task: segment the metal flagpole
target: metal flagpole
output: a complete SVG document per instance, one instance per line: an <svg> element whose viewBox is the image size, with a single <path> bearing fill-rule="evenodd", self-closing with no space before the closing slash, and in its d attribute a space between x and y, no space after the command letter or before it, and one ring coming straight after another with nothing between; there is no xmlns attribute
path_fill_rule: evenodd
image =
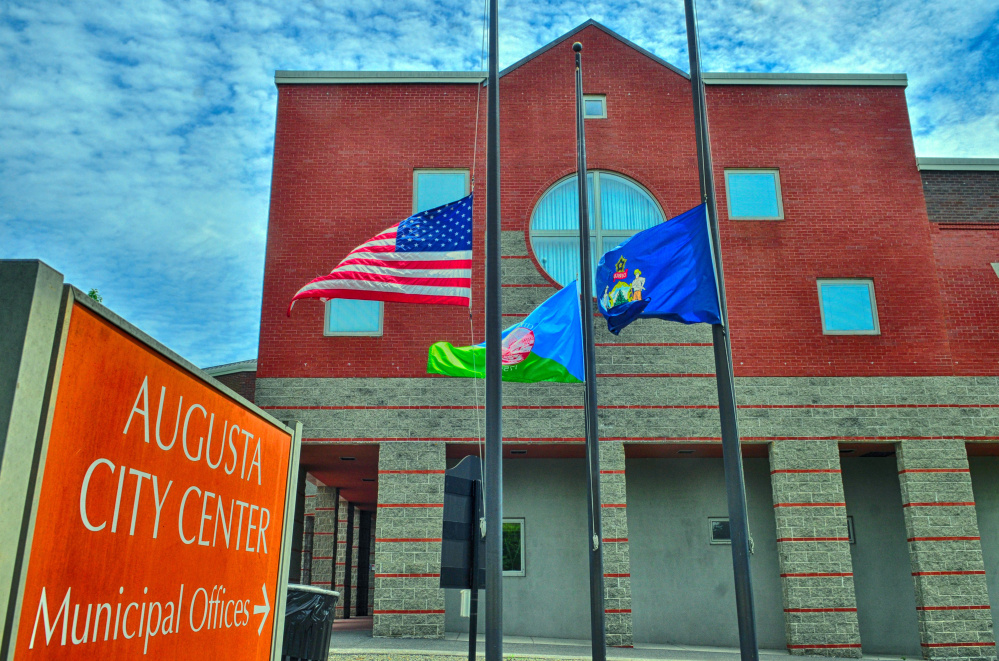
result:
<svg viewBox="0 0 999 661"><path fill-rule="evenodd" d="M685 0L685 9L696 138L701 191L707 207L722 323L712 326L722 440L723 457L730 525L740 646L742 661L759 661L757 640L751 574L747 511L743 467L737 421L733 372L721 251L704 84L702 77L694 0Z"/></svg>
<svg viewBox="0 0 999 661"><path fill-rule="evenodd" d="M501 320L501 248L499 124L498 53L498 0L489 0L489 48L487 114L487 194L485 252L486 269L485 276L486 398L485 402L486 504L486 632L485 651L486 661L502 661L502 441L501 415L502 409Z"/></svg>
<svg viewBox="0 0 999 661"><path fill-rule="evenodd" d="M606 651L600 486L596 383L595 378L594 335L592 304L592 270L589 247L590 243L587 180L581 63L582 44L577 42L573 44L575 56L576 107L580 244L580 278L585 385L585 424L589 506L588 527L589 534L590 606L592 660L605 661Z"/></svg>

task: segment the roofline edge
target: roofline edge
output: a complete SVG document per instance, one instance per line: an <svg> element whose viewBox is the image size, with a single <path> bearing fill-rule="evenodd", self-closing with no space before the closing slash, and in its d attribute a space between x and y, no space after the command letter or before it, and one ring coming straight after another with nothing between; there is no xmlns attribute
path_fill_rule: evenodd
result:
<svg viewBox="0 0 999 661"><path fill-rule="evenodd" d="M999 171L999 158L959 158L937 157L916 157L917 168L921 171Z"/></svg>
<svg viewBox="0 0 999 661"><path fill-rule="evenodd" d="M903 73L885 74L841 73L754 73L704 72L703 78L705 85L765 85L840 86L889 86L908 87L907 75Z"/></svg>

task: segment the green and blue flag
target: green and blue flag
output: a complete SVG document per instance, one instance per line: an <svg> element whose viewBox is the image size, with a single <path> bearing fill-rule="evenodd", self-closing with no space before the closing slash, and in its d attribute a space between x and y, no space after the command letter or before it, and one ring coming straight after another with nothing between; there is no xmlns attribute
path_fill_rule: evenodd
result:
<svg viewBox="0 0 999 661"><path fill-rule="evenodd" d="M576 383L584 381L582 332L578 284L574 281L544 302L522 321L504 330L502 334L502 380L515 382L537 382L546 381ZM485 343L457 348L446 342L439 342L430 346L427 371L448 376L485 378L486 350Z"/></svg>
<svg viewBox="0 0 999 661"><path fill-rule="evenodd" d="M616 248L604 254L597 265L596 280L599 309L608 322L608 328L614 335L637 318L650 317L690 324L697 323L720 324L721 319L709 231L707 222L706 205L702 204L672 219L636 234Z"/></svg>

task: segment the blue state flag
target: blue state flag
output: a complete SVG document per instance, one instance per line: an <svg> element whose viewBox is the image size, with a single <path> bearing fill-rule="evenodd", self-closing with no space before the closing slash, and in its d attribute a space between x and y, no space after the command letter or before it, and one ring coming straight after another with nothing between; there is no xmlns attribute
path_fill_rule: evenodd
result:
<svg viewBox="0 0 999 661"><path fill-rule="evenodd" d="M706 206L702 204L672 219L636 234L616 248L604 254L598 263L595 282L600 311L607 320L609 330L615 334L639 317L649 317L684 323L721 323L717 290L710 238L707 222Z"/></svg>

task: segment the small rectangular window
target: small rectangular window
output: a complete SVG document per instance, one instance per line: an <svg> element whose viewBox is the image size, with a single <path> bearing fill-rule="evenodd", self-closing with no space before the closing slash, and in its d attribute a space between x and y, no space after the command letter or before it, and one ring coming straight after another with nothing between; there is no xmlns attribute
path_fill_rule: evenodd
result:
<svg viewBox="0 0 999 661"><path fill-rule="evenodd" d="M726 194L730 219L749 220L779 220L784 218L781 195L779 171L775 169L769 170L725 170Z"/></svg>
<svg viewBox="0 0 999 661"><path fill-rule="evenodd" d="M880 334L873 281L862 279L839 279L835 280L817 280L823 334L860 334L875 335Z"/></svg>
<svg viewBox="0 0 999 661"><path fill-rule="evenodd" d="M379 301L344 299L332 299L326 302L326 313L324 335L329 336L382 336L383 304Z"/></svg>
<svg viewBox="0 0 999 661"><path fill-rule="evenodd" d="M469 191L469 171L464 169L414 170L413 214L453 202L466 196Z"/></svg>
<svg viewBox="0 0 999 661"><path fill-rule="evenodd" d="M503 576L525 576L525 546L524 519L503 519L503 535L502 539L503 549L502 563L503 563Z"/></svg>
<svg viewBox="0 0 999 661"><path fill-rule="evenodd" d="M606 98L605 95L584 95L583 99L584 111L584 118L592 119L595 118L607 118Z"/></svg>
<svg viewBox="0 0 999 661"><path fill-rule="evenodd" d="M731 544L731 540L730 523L728 518L708 518L709 528L709 544Z"/></svg>
<svg viewBox="0 0 999 661"><path fill-rule="evenodd" d="M856 544L856 540L854 522L854 517L848 514L847 519L848 538L850 544Z"/></svg>

